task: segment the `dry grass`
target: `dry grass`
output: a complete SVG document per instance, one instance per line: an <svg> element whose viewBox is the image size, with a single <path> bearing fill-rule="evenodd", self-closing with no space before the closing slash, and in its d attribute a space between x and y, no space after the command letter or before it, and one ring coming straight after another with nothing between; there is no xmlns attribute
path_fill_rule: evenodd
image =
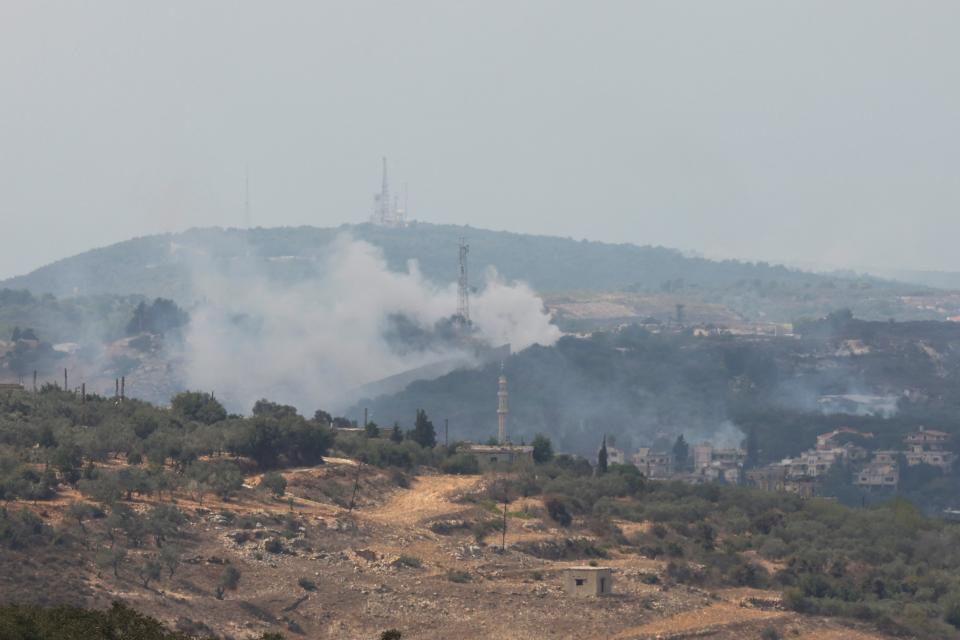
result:
<svg viewBox="0 0 960 640"><path fill-rule="evenodd" d="M229 502L208 497L201 505L187 495L175 495L177 506L191 518L184 538L178 542L191 562L181 565L173 579L165 576L145 589L136 577L136 564L157 551L152 545L132 550L119 579L107 571L97 578L91 550L51 548L42 553L0 553L0 599L8 600L18 595L50 594L48 600L103 607L117 596L172 625L187 620L202 621L215 632L241 639L266 631L280 631L290 638L374 638L385 628L401 628L405 639L462 638L523 640L584 637L633 639L709 633L716 639L758 637L763 624L799 630L801 638L879 640L882 636L852 630L830 620L738 606L745 597L774 597L775 593L738 589L709 594L691 587L648 585L643 576L663 572L664 562L614 550L607 564L615 569L614 597L573 601L560 589L562 568L581 561L549 562L514 551L499 553L499 534L492 534L489 547L477 545L469 529L456 529L446 536L433 533L428 524L438 519L474 520L494 517L481 506L456 501L456 497L475 488L485 478L428 474L414 479L409 489L397 489L388 476L374 469L364 473L364 502L351 513L324 498L322 483L337 483L342 491L352 487L352 461L330 460L324 466L284 471L300 530L290 539L282 537L279 517L289 517L290 505L256 489L260 476L246 477L247 488ZM542 520L542 502L536 498L511 502L507 511L526 515L509 518L507 543L590 534L583 529L560 529ZM252 539L239 544L230 538L238 529L213 517L220 511L256 516L263 526L248 531ZM239 590L218 601L213 591L225 561L243 572ZM67 503L81 496L66 490L57 500L30 508L46 511L48 521L58 522ZM262 551L265 540L281 536L285 552L275 555ZM628 535L648 530L649 523L618 523ZM306 592L297 584L304 577L316 583L316 591ZM470 574L469 582L450 581L451 572ZM153 504L148 497L132 501L135 508L144 509ZM418 559L418 563L394 561L403 556ZM99 524L90 521L88 528L95 533Z"/></svg>

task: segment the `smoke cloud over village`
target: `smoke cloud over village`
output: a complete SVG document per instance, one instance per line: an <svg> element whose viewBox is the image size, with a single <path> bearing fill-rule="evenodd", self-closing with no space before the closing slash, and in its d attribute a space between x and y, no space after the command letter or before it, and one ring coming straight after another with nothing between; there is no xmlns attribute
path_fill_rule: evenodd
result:
<svg viewBox="0 0 960 640"><path fill-rule="evenodd" d="M426 279L412 260L404 272L390 271L379 247L341 234L313 266L317 274L294 283L277 283L245 260L231 266L208 264L199 256L192 274L196 303L184 341L185 381L188 387L214 391L234 411L245 412L260 397L295 405L305 414L319 408L336 408L339 397L361 385L444 359L471 357L470 349L443 341L413 349L395 349L388 336L391 319L399 316L427 332L454 314L457 301L457 284L437 284ZM515 351L534 344L551 345L561 336L539 299L526 284L506 282L491 270L472 298L473 337L491 347L509 342Z"/></svg>

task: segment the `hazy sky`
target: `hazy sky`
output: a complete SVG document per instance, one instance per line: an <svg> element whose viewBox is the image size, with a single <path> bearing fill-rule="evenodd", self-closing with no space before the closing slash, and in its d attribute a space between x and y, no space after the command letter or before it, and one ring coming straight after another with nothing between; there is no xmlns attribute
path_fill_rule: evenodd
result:
<svg viewBox="0 0 960 640"><path fill-rule="evenodd" d="M960 270L960 76L960 2L855 1L649 2L475 1L321 2L1 0L0 19L0 277L23 273L57 258L138 235L209 225L238 226L243 224L244 166L249 164L254 225L333 225L366 220L379 179L380 155L389 155L398 184L407 181L413 217L426 221L676 247L724 257Z"/></svg>

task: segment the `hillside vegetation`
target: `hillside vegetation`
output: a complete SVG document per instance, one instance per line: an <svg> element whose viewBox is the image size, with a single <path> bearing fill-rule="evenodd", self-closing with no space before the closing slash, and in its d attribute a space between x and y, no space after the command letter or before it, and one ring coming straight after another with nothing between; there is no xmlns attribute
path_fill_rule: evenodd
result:
<svg viewBox="0 0 960 640"><path fill-rule="evenodd" d="M692 441L707 440L737 445L748 429L757 426L765 463L813 446L815 435L848 423L882 434L887 445L918 425L929 424L959 434L957 378L960 374L960 326L956 323L899 323L859 321L840 313L828 320L799 325L806 333L800 337L694 336L691 331L651 333L635 325L611 332L598 332L587 338L563 337L554 347L533 347L511 357L505 364L510 390L510 432L516 441L529 441L537 431L548 434L565 450L586 454L598 448L602 434L614 435L623 449L654 445L665 451L680 432ZM497 387L498 365L476 370L454 372L435 380L412 383L403 393L362 401L348 413L356 417L366 406L377 419L387 423L404 418L422 406L432 415L450 420L451 435L482 441L495 433L497 421L490 404ZM913 400L901 400L899 413L892 417L821 414L817 401L820 395L865 392L900 396L911 389ZM850 350L851 343L859 347L856 356Z"/></svg>
<svg viewBox="0 0 960 640"><path fill-rule="evenodd" d="M546 236L537 236L448 225L418 223L403 229L391 229L364 224L327 228L194 229L186 232L137 238L63 259L33 272L0 282L0 286L62 296L81 294L135 294L189 301L189 273L200 264L223 264L242 258L280 280L294 281L309 274L314 262L337 235L344 233L381 247L392 270L405 270L410 259L418 259L422 272L433 281L446 283L457 279L457 241L462 237L469 241L471 268L477 276L492 265L506 278L526 281L538 291L616 290L628 287L657 290L680 283L709 288L731 285L742 280L780 281L784 283L815 284L832 279L764 263L709 260L684 256L678 251L661 247L601 243Z"/></svg>
<svg viewBox="0 0 960 640"><path fill-rule="evenodd" d="M177 396L169 409L71 396L50 388L39 394L0 393L3 507L0 512L0 598L21 608L0 609L0 624L49 625L63 620L124 626L133 621L169 638L155 623L116 606L104 616L67 609L34 609L62 605L105 608L118 597L184 634L249 637L278 632L293 637L374 637L394 627L406 638L463 637L559 637L587 621L599 636L642 639L673 633L729 639L747 637L852 637L875 640L888 634L949 639L960 637L960 533L957 526L926 518L904 500L857 511L830 502L731 487L649 482L631 466L604 467L543 448L536 460L481 477L455 450L435 445L435 431L424 413L411 431L368 429L360 433L329 433L322 411L311 421L287 407L261 401L249 420L228 416L212 397L199 393ZM563 568L586 563L604 564L616 569L615 597L581 600L573 608L559 584ZM499 610L523 610L523 616L489 616ZM340 456L318 464L328 450ZM459 475L438 475L437 465ZM846 624L874 624L854 630Z"/></svg>
<svg viewBox="0 0 960 640"><path fill-rule="evenodd" d="M60 299L50 295L34 295L29 290L0 289L0 341L8 340L15 328L31 328L44 339L54 343L65 342L87 342L109 340L121 336L133 310L143 300L142 296L101 295L72 297Z"/></svg>
<svg viewBox="0 0 960 640"><path fill-rule="evenodd" d="M364 224L325 228L194 229L181 233L141 237L69 257L26 274L0 282L0 287L65 297L142 296L168 298L188 308L208 297L207 280L213 273L232 282L263 278L281 287L323 279L337 238L347 237L368 242L382 249L387 269L406 272L413 260L427 280L446 285L457 279L457 244L462 237L470 244L471 284L479 288L491 266L507 281L524 281L545 298L560 327L570 331L584 331L649 317L664 321L675 316L675 304L685 305L689 322L726 324L788 322L805 317L820 317L845 306L867 319L940 320L960 313L960 297L951 293L847 272L824 276L760 262L716 261L687 256L674 249L530 235L457 226L417 223L399 230Z"/></svg>

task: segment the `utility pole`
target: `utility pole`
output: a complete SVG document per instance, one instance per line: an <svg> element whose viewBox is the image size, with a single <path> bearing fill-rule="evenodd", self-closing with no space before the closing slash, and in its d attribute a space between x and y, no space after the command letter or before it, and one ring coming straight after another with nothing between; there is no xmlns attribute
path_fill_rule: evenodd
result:
<svg viewBox="0 0 960 640"><path fill-rule="evenodd" d="M444 423L444 433L445 447L449 447L448 431L449 425L449 421L446 417Z"/></svg>
<svg viewBox="0 0 960 640"><path fill-rule="evenodd" d="M502 540L501 551L505 553L505 540L507 528L507 514L508 498L508 494L505 487L503 498L504 499L503 506L503 515Z"/></svg>
<svg viewBox="0 0 960 640"><path fill-rule="evenodd" d="M67 368L64 368L64 391L68 391L69 387L68 386L68 375Z"/></svg>
<svg viewBox="0 0 960 640"><path fill-rule="evenodd" d="M37 388L37 370L33 370L33 390L34 394L36 394L38 389Z"/></svg>
<svg viewBox="0 0 960 640"><path fill-rule="evenodd" d="M125 376L121 376L120 389L120 397L121 403L125 398Z"/></svg>

